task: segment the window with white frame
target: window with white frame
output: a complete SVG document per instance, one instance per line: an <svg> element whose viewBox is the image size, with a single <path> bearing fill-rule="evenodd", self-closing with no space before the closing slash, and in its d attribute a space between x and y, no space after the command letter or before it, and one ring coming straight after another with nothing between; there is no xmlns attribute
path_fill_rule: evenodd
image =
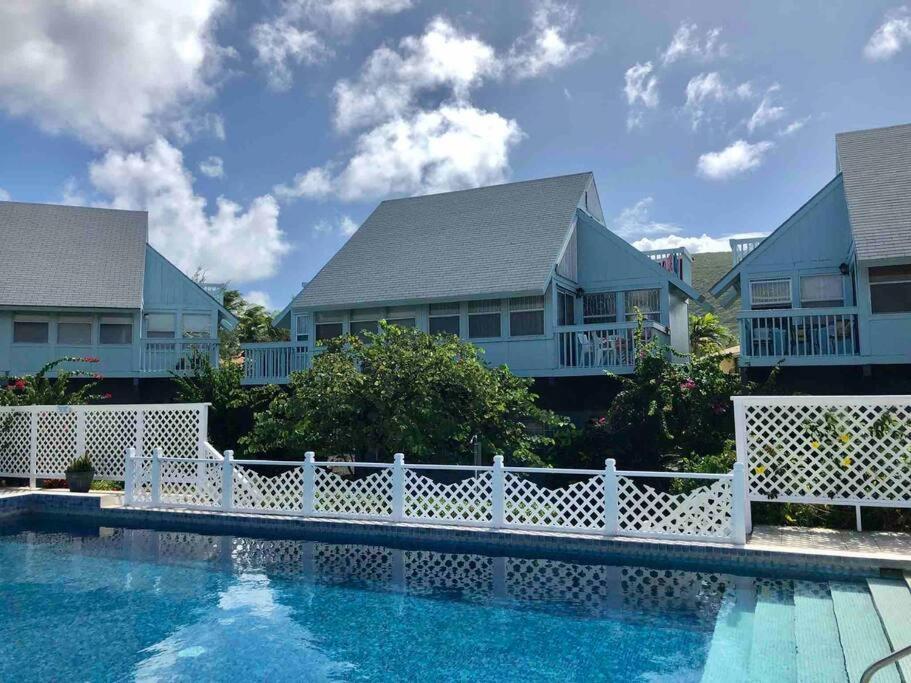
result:
<svg viewBox="0 0 911 683"><path fill-rule="evenodd" d="M343 335L343 327L344 313L340 311L326 311L315 313L315 336L317 341L321 341L331 339Z"/></svg>
<svg viewBox="0 0 911 683"><path fill-rule="evenodd" d="M101 344L120 345L128 345L132 343L133 324L132 319L128 317L112 316L101 317L99 328L99 340Z"/></svg>
<svg viewBox="0 0 911 683"><path fill-rule="evenodd" d="M152 339L173 339L176 335L176 313L147 313L143 315L144 337Z"/></svg>
<svg viewBox="0 0 911 683"><path fill-rule="evenodd" d="M510 337L541 335L544 333L544 296L530 296L513 298L509 300L510 326Z"/></svg>
<svg viewBox="0 0 911 683"><path fill-rule="evenodd" d="M750 296L751 308L756 310L769 309L784 309L791 308L792 303L791 282L790 278L754 280L750 282Z"/></svg>
<svg viewBox="0 0 911 683"><path fill-rule="evenodd" d="M416 309L413 307L399 306L401 307L390 307L387 312L386 320L389 324L396 325L400 327L405 327L412 328L416 327Z"/></svg>
<svg viewBox="0 0 911 683"><path fill-rule="evenodd" d="M62 345L87 346L92 344L92 318L89 316L84 317L70 316L59 317L57 324L57 343Z"/></svg>
<svg viewBox="0 0 911 683"><path fill-rule="evenodd" d="M625 315L627 321L636 321L638 317L637 310L641 313L644 319L660 322L660 290L656 289L642 289L640 290L632 290L625 292Z"/></svg>
<svg viewBox="0 0 911 683"><path fill-rule="evenodd" d="M49 329L50 325L49 321L46 317L30 316L15 316L13 324L13 339L14 343L34 344L45 344L49 343Z"/></svg>
<svg viewBox="0 0 911 683"><path fill-rule="evenodd" d="M430 304L429 311L429 330L430 334L448 334L460 336L461 332L460 303L456 302L442 303Z"/></svg>
<svg viewBox="0 0 911 683"><path fill-rule="evenodd" d="M597 292L595 293L586 293L583 298L583 322L586 324L592 324L613 323L617 322L617 292Z"/></svg>
<svg viewBox="0 0 911 683"><path fill-rule="evenodd" d="M825 274L819 275L801 276L800 281L800 297L801 307L807 308L818 307L840 307L844 305L844 299L843 276L839 274Z"/></svg>
<svg viewBox="0 0 911 683"><path fill-rule="evenodd" d="M874 267L869 268L869 277L872 313L890 313L911 312L911 264Z"/></svg>
<svg viewBox="0 0 911 683"><path fill-rule="evenodd" d="M379 320L384 317L384 313L383 309L357 309L351 311L350 320L350 334L363 337L368 332L376 333L379 329Z"/></svg>
<svg viewBox="0 0 911 683"><path fill-rule="evenodd" d="M184 338L199 339L207 339L211 337L211 316L207 313L184 313L182 316L182 329Z"/></svg>
<svg viewBox="0 0 911 683"><path fill-rule="evenodd" d="M501 302L497 299L493 300L473 301L468 303L468 335L469 339L501 337Z"/></svg>

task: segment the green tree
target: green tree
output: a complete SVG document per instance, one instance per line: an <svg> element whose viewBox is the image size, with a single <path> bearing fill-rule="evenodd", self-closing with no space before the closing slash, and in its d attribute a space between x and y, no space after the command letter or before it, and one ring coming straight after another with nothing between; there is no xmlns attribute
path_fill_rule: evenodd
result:
<svg viewBox="0 0 911 683"><path fill-rule="evenodd" d="M51 405L79 405L111 398L110 394L97 393L98 382L102 379L101 375L82 369L67 370L58 368L64 363L84 365L98 363L98 358L90 357L63 357L45 364L36 374L10 378L5 389L0 389L0 406ZM73 379L88 378L93 380L74 387ZM48 376L56 370L56 377Z"/></svg>
<svg viewBox="0 0 911 683"><path fill-rule="evenodd" d="M689 321L690 345L694 356L700 356L708 354L716 354L729 346L735 340L730 332L716 315L712 313L706 313L702 315L689 315Z"/></svg>
<svg viewBox="0 0 911 683"><path fill-rule="evenodd" d="M273 327L272 322L272 316L266 308L257 304L251 304L244 299L239 291L235 289L226 289L224 296L224 306L238 318L238 325L232 330L219 330L220 350L220 355L223 360L235 359L240 353L240 344L245 343L284 341L289 340L289 333L288 329Z"/></svg>
<svg viewBox="0 0 911 683"><path fill-rule="evenodd" d="M471 439L477 435L487 459L498 452L514 463L542 465L537 449L552 444L552 439L539 433L562 423L559 418L535 405L536 395L530 391L531 380L514 376L506 367L489 368L483 362L478 348L451 335L434 335L382 323L380 333L331 339L308 371L292 374L289 392L276 395L267 410L256 415L255 426L246 443L250 452L284 452L298 457L306 449L330 456L352 455L372 459L389 459L395 451L405 453L407 460L421 462L471 462ZM545 429L529 430L532 423Z"/></svg>

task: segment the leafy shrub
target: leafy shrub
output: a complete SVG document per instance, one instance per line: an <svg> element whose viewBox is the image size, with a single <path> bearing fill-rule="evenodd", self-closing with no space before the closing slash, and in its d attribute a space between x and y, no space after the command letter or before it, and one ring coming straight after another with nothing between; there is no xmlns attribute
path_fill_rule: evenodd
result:
<svg viewBox="0 0 911 683"><path fill-rule="evenodd" d="M92 472L94 469L90 458L88 454L84 454L81 456L76 458L66 469L66 473Z"/></svg>
<svg viewBox="0 0 911 683"><path fill-rule="evenodd" d="M0 389L0 406L53 405L78 405L110 399L112 395L95 393L99 380L104 379L100 374L81 369L70 370L59 368L63 363L88 364L98 363L100 359L93 357L62 357L46 364L35 374L10 379L5 389ZM92 378L92 381L74 389L71 381L77 378ZM56 377L52 378L47 375L56 370Z"/></svg>

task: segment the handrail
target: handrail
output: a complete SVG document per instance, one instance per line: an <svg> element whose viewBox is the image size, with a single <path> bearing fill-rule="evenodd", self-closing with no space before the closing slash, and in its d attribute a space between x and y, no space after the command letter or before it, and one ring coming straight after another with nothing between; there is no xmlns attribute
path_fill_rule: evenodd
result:
<svg viewBox="0 0 911 683"><path fill-rule="evenodd" d="M568 325L561 325L556 327L556 332L560 333L579 332L586 332L602 330L635 330L638 326L638 321L621 321L623 322ZM645 319L642 324L646 328L653 328L660 332L666 333L669 329L664 325L656 321Z"/></svg>
<svg viewBox="0 0 911 683"><path fill-rule="evenodd" d="M743 320L766 318L828 316L857 314L859 309L855 306L845 306L841 307L821 308L804 308L743 310L737 313L737 318Z"/></svg>
<svg viewBox="0 0 911 683"><path fill-rule="evenodd" d="M859 683L869 683L877 672L886 667L911 654L911 645L908 645L895 651L871 664L863 673Z"/></svg>

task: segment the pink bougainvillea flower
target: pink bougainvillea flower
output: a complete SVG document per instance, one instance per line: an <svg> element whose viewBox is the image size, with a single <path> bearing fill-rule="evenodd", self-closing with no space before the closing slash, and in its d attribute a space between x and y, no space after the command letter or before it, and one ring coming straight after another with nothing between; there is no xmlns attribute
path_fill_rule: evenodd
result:
<svg viewBox="0 0 911 683"><path fill-rule="evenodd" d="M100 373L95 373L91 376L96 380L101 380L103 379L103 375Z"/></svg>
<svg viewBox="0 0 911 683"><path fill-rule="evenodd" d="M25 379L17 379L13 384L14 389L22 391L26 389L27 383Z"/></svg>
<svg viewBox="0 0 911 683"><path fill-rule="evenodd" d="M712 406L712 410L714 414L719 415L724 414L727 410L723 403L719 402L715 402Z"/></svg>
<svg viewBox="0 0 911 683"><path fill-rule="evenodd" d="M112 394L108 392L109 393L105 393L100 397L103 399L107 400L112 398Z"/></svg>
<svg viewBox="0 0 911 683"><path fill-rule="evenodd" d="M81 359L83 362L92 363L97 363L101 360L97 357L85 357Z"/></svg>
<svg viewBox="0 0 911 683"><path fill-rule="evenodd" d="M688 379L680 384L680 388L683 390L692 390L697 386L694 380Z"/></svg>

